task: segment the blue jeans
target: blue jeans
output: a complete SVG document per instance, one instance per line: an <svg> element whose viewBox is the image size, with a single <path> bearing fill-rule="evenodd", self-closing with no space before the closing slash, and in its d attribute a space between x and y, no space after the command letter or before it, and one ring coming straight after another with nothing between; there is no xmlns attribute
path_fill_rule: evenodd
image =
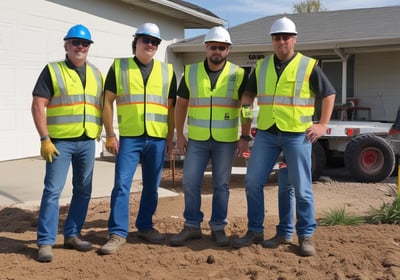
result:
<svg viewBox="0 0 400 280"><path fill-rule="evenodd" d="M140 161L142 168L142 175L143 187L138 214L135 225L138 230L145 231L153 228L152 218L156 210L158 202L158 188L160 183L164 161L165 145L165 139L149 137L150 136L141 136L139 137L120 137L120 142L119 152L116 157L114 185L111 196L111 210L108 225L110 234L115 234L120 236L126 238L128 234L129 224L130 192L134 173Z"/></svg>
<svg viewBox="0 0 400 280"><path fill-rule="evenodd" d="M314 233L316 226L316 222L314 216L314 201L312 187L311 164L311 153L312 145L306 138L304 133L296 133L280 132L276 135L262 130L258 130L255 139L245 178L247 203L248 207L248 229L255 232L262 232L264 229L263 225L265 212L264 201L264 186L279 155L283 150L287 167L287 181L278 184L285 187L279 188L279 203L280 225L278 228L278 234L287 237L291 237L293 233L293 229L289 230L288 228L293 228L293 191L296 199L296 211L297 219L296 228L298 236L310 236Z"/></svg>
<svg viewBox="0 0 400 280"><path fill-rule="evenodd" d="M237 143L235 142L228 143L224 142L218 142L211 139L206 141L189 140L188 149L185 156L184 165L183 187L184 191L185 211L184 209L185 226L199 228L204 216L201 210L201 188L205 170L210 159L212 167L213 197L212 202L212 214L209 223L212 231L223 230L227 222L226 218L227 214L229 195L229 181Z"/></svg>
<svg viewBox="0 0 400 280"><path fill-rule="evenodd" d="M55 244L58 230L59 203L59 199L65 184L70 164L72 164L72 177L73 193L69 209L68 215L63 228L64 237L79 236L86 217L92 190L92 183L95 155L95 144L94 140L77 141L64 141L57 140L52 141L60 153L53 161L53 163L46 162L46 173L44 181L44 187L41 202L37 228L37 245L51 245Z"/></svg>

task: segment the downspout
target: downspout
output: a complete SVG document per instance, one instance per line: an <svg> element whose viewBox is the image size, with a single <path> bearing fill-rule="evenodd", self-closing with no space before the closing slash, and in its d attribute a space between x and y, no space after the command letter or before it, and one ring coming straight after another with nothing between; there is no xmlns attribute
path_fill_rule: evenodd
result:
<svg viewBox="0 0 400 280"><path fill-rule="evenodd" d="M335 53L338 55L342 62L342 105L345 105L347 102L347 62L351 54L350 53L346 54L345 55L344 50L340 48L336 48L335 50L334 48Z"/></svg>

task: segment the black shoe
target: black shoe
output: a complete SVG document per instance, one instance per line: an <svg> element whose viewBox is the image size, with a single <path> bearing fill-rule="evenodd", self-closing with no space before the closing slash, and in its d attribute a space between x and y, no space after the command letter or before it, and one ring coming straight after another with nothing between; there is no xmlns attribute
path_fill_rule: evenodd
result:
<svg viewBox="0 0 400 280"><path fill-rule="evenodd" d="M92 244L89 242L81 240L78 236L74 236L70 237L65 237L64 240L64 248L69 249L75 249L78 251L84 252L89 251L92 249Z"/></svg>
<svg viewBox="0 0 400 280"><path fill-rule="evenodd" d="M182 246L186 243L184 242L195 239L199 239L202 237L202 233L200 228L197 228L185 226L183 230L179 233L171 238L170 241L170 245L173 246Z"/></svg>
<svg viewBox="0 0 400 280"><path fill-rule="evenodd" d="M228 246L230 243L228 237L226 235L224 230L221 230L217 231L212 231L212 236L213 238L216 242L217 246L221 247Z"/></svg>
<svg viewBox="0 0 400 280"><path fill-rule="evenodd" d="M236 238L233 242L232 245L233 248L240 248L249 246L254 243L255 244L261 243L263 241L264 237L264 233L262 232L256 232L248 230L245 236L240 238Z"/></svg>
<svg viewBox="0 0 400 280"><path fill-rule="evenodd" d="M138 237L151 243L156 244L161 244L165 239L165 235L160 233L155 229L149 229L151 230L143 231L138 230Z"/></svg>

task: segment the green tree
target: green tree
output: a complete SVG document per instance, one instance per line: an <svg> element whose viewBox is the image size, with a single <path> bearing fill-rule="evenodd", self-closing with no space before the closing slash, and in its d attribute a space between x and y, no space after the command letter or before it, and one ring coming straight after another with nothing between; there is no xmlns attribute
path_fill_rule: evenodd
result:
<svg viewBox="0 0 400 280"><path fill-rule="evenodd" d="M319 0L304 0L296 3L294 3L293 10L294 13L309 13L321 11L326 11L327 9L323 7L323 6Z"/></svg>

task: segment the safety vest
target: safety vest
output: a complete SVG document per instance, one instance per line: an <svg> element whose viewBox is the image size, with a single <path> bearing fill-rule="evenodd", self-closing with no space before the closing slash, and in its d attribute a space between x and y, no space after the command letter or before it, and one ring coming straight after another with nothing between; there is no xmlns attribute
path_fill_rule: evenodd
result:
<svg viewBox="0 0 400 280"><path fill-rule="evenodd" d="M103 78L99 70L93 64L86 62L86 84L85 89L78 74L75 70L68 67L64 61L49 63L48 66L54 90L54 94L47 107L46 116L47 114L47 126L50 137L55 138L63 139L81 137L84 133L90 138L96 138L101 135L102 125L102 104Z"/></svg>
<svg viewBox="0 0 400 280"><path fill-rule="evenodd" d="M203 141L208 140L211 136L215 141L226 142L233 142L238 140L238 126L240 110L239 94L238 93L240 86L244 78L244 69L227 61L215 85L215 89L211 89L211 82L204 66L204 62L185 66L185 81L190 93L188 116L188 138L196 140Z"/></svg>
<svg viewBox="0 0 400 280"><path fill-rule="evenodd" d="M148 78L146 86L144 84L143 78L139 67L136 63L133 58L118 58L114 60L114 68L116 77L117 95L116 100L119 130L120 136L138 136L142 135L146 132L149 136L163 138L167 137L168 129L168 96L173 76L173 70L172 65L155 60L153 66L152 70Z"/></svg>
<svg viewBox="0 0 400 280"><path fill-rule="evenodd" d="M310 89L309 81L312 70L316 63L315 59L310 58L298 53L287 65L278 79L275 69L273 56L269 56L257 62L256 67L257 88L258 96L257 94L259 109L257 124L258 128L264 130L270 128L274 123L281 131L294 132L304 132L312 123L312 117L314 113L314 107L315 99L314 94Z"/></svg>

